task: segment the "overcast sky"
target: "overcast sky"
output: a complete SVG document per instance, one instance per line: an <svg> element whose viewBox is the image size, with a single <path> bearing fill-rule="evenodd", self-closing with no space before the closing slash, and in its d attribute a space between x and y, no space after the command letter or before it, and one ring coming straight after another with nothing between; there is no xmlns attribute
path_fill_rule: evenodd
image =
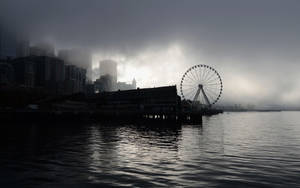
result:
<svg viewBox="0 0 300 188"><path fill-rule="evenodd" d="M38 41L44 39L51 40L58 48L77 47L84 47L90 49L94 55L94 68L98 66L97 62L102 59L108 58L116 60L119 64L120 80L125 81L131 81L135 76L138 86L145 87L178 84L183 73L191 66L197 64L206 64L212 66L220 73L224 83L224 94L220 102L228 102L248 104L275 104L300 106L300 78L299 74L300 66L299 62L300 58L300 1L294 0L250 0L246 1L238 0L209 0L205 1L197 0L110 0L106 1L96 0L23 0L0 0L0 15L2 25L18 28L22 31L28 31L31 41Z"/></svg>

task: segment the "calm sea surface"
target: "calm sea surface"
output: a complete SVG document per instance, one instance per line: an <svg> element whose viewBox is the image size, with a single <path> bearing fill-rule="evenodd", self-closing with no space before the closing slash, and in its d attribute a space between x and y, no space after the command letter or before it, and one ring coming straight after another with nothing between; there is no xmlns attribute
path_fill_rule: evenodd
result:
<svg viewBox="0 0 300 188"><path fill-rule="evenodd" d="M146 187L174 186L183 187L232 187L236 186L243 187L300 187L300 112L243 112L241 113L226 113L210 117L204 117L202 126L198 125L182 125L175 128L150 128L149 126L100 124L47 126L41 125L22 126L11 128L7 125L2 125L0 136L0 187L104 187L113 186Z"/></svg>

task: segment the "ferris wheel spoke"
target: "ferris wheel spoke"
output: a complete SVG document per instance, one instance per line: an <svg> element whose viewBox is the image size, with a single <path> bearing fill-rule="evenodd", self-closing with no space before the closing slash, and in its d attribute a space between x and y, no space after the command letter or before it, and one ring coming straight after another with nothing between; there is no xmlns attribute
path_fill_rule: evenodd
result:
<svg viewBox="0 0 300 188"><path fill-rule="evenodd" d="M213 95L214 96L218 96L218 94L211 90L206 88L206 92Z"/></svg>
<svg viewBox="0 0 300 188"><path fill-rule="evenodd" d="M209 80L208 79L206 83L209 84L221 83L221 80L217 77L213 76L215 77L211 77Z"/></svg>
<svg viewBox="0 0 300 188"><path fill-rule="evenodd" d="M199 82L202 82L203 78L203 67L201 65L199 68L199 79L200 77Z"/></svg>
<svg viewBox="0 0 300 188"><path fill-rule="evenodd" d="M193 67L190 71L190 72L193 77L195 82L197 82L197 77L194 73L194 69Z"/></svg>
<svg viewBox="0 0 300 188"><path fill-rule="evenodd" d="M201 83L203 83L206 75L207 74L205 68L203 68L202 72Z"/></svg>
<svg viewBox="0 0 300 188"><path fill-rule="evenodd" d="M199 71L195 70L195 72L197 76L198 80L198 85L201 81L201 76Z"/></svg>
<svg viewBox="0 0 300 188"><path fill-rule="evenodd" d="M190 76L191 75L186 74L186 78L190 78L188 79L192 82L195 82L195 79Z"/></svg>
<svg viewBox="0 0 300 188"><path fill-rule="evenodd" d="M217 96L219 93L216 91L219 91L219 88L205 88L205 90L211 93L212 93Z"/></svg>
<svg viewBox="0 0 300 188"><path fill-rule="evenodd" d="M192 88L183 90L184 92L184 93L188 94L195 91L197 89L195 88Z"/></svg>
<svg viewBox="0 0 300 188"><path fill-rule="evenodd" d="M207 97L210 96L209 92L207 90L203 90L203 91ZM202 92L202 94L204 98L204 94Z"/></svg>
<svg viewBox="0 0 300 188"><path fill-rule="evenodd" d="M204 85L204 87L208 88L217 89L221 87L221 85L220 84L210 85L206 85L208 84Z"/></svg>
<svg viewBox="0 0 300 188"><path fill-rule="evenodd" d="M219 78L215 73L214 71L212 75L213 76L208 77L207 79L207 83L210 83L214 81L215 80L221 80Z"/></svg>
<svg viewBox="0 0 300 188"><path fill-rule="evenodd" d="M196 84L193 83L195 82L189 79L188 79L184 81L185 86L189 85L188 84L192 86ZM183 83L182 86L184 86Z"/></svg>
<svg viewBox="0 0 300 188"><path fill-rule="evenodd" d="M189 80L190 81L185 81L186 83L180 85L189 86L194 86L198 85L198 84Z"/></svg>
<svg viewBox="0 0 300 188"><path fill-rule="evenodd" d="M192 77L193 75L194 80L197 81L197 77L194 73L193 71L195 70L193 69L190 70Z"/></svg>
<svg viewBox="0 0 300 188"><path fill-rule="evenodd" d="M216 97L220 94L216 93L212 90L208 89L206 89L207 92L214 95Z"/></svg>
<svg viewBox="0 0 300 188"><path fill-rule="evenodd" d="M207 68L206 72L207 72L204 78L204 80L205 82L210 75L212 71L211 70Z"/></svg>
<svg viewBox="0 0 300 188"><path fill-rule="evenodd" d="M189 78L188 78L183 81L186 82L189 84L194 84L194 81Z"/></svg>
<svg viewBox="0 0 300 188"><path fill-rule="evenodd" d="M205 81L204 80L204 78L206 74L206 70L203 66L202 69L202 73L201 82Z"/></svg>
<svg viewBox="0 0 300 188"><path fill-rule="evenodd" d="M192 99L196 92L196 90L192 90L192 91L186 93L186 95L188 99Z"/></svg>
<svg viewBox="0 0 300 188"><path fill-rule="evenodd" d="M184 88L183 91L188 92L192 90L193 90L197 89L195 87L193 88Z"/></svg>
<svg viewBox="0 0 300 188"><path fill-rule="evenodd" d="M195 89L198 87L182 87L182 90L186 90Z"/></svg>
<svg viewBox="0 0 300 188"><path fill-rule="evenodd" d="M207 86L220 85L222 84L215 82L217 83L215 83L209 84L211 83L205 85Z"/></svg>
<svg viewBox="0 0 300 188"><path fill-rule="evenodd" d="M192 82L193 80L190 76L186 75L185 74L185 79L184 77L185 81L189 81Z"/></svg>
<svg viewBox="0 0 300 188"><path fill-rule="evenodd" d="M214 103L216 99L216 98L211 96L208 91L207 97L210 99L211 103Z"/></svg>
<svg viewBox="0 0 300 188"><path fill-rule="evenodd" d="M216 79L220 81L221 81L221 78L220 77L217 73L213 75L215 76L213 77L208 81Z"/></svg>
<svg viewBox="0 0 300 188"><path fill-rule="evenodd" d="M220 87L216 86L205 86L205 90L207 87L207 89L218 90L219 90Z"/></svg>
<svg viewBox="0 0 300 188"><path fill-rule="evenodd" d="M196 88L195 84L182 84L182 86L195 86Z"/></svg>
<svg viewBox="0 0 300 188"><path fill-rule="evenodd" d="M218 88L205 87L205 90L207 90L211 91L215 93L218 93L214 91L219 90Z"/></svg>
<svg viewBox="0 0 300 188"><path fill-rule="evenodd" d="M215 77L215 75L213 71L212 74L206 78L207 83L208 82Z"/></svg>
<svg viewBox="0 0 300 188"><path fill-rule="evenodd" d="M206 76L204 78L204 82L208 81L207 80L211 75L212 71L209 69L208 68Z"/></svg>
<svg viewBox="0 0 300 188"><path fill-rule="evenodd" d="M214 103L217 98L218 97L212 96L208 91L206 95L211 103Z"/></svg>
<svg viewBox="0 0 300 188"><path fill-rule="evenodd" d="M198 83L200 83L201 77L199 74L199 71L195 70L196 73L198 78Z"/></svg>
<svg viewBox="0 0 300 188"><path fill-rule="evenodd" d="M214 91L212 90L217 90L219 88L212 87L204 86L204 90L209 90Z"/></svg>
<svg viewBox="0 0 300 188"><path fill-rule="evenodd" d="M216 77L214 78L210 80L209 79L209 83L213 83L212 82L214 83L218 81L219 83L220 81L219 77Z"/></svg>
<svg viewBox="0 0 300 188"><path fill-rule="evenodd" d="M192 84L190 85L183 85L181 86L185 88L194 87L192 88L198 87L198 85Z"/></svg>
<svg viewBox="0 0 300 188"><path fill-rule="evenodd" d="M221 89L220 87L206 87L205 89L212 91L216 91L214 92L219 93L218 91L222 90Z"/></svg>

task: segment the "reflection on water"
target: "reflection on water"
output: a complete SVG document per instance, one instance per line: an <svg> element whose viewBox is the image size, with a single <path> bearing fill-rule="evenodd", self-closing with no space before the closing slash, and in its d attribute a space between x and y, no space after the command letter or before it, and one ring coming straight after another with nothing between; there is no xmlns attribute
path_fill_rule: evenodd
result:
<svg viewBox="0 0 300 188"><path fill-rule="evenodd" d="M166 186L241 186L245 187L264 186L300 186L299 176L300 172L300 112L277 112L275 113L226 113L215 116L203 118L203 125L185 125L172 127L146 125L102 124L45 126L41 125L26 125L4 126L1 132L0 178L0 185L6 186L53 187L61 186L66 187L123 186L149 187Z"/></svg>

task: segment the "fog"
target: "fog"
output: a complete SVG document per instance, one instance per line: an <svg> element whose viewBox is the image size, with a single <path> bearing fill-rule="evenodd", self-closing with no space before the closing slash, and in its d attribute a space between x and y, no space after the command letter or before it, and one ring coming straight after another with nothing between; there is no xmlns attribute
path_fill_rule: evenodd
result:
<svg viewBox="0 0 300 188"><path fill-rule="evenodd" d="M93 66L95 73L100 59L112 59L118 62L119 78L123 81L130 81L136 77L138 87L156 87L164 85L178 85L182 75L191 66L198 64L206 64L215 68L223 78L224 90L220 103L269 105L300 106L300 79L298 75L300 54L300 21L300 2L296 0L259 0L243 1L235 0L219 1L209 0L205 1L191 0L184 1L178 0L153 0L149 1L129 0L110 0L106 1L96 0L82 1L76 0L28 0L24 1L10 0L1 0L0 5L0 20L2 25L27 33L33 43L42 40L47 40L53 42L57 49L76 48L87 48L93 53ZM93 80L97 77L94 73Z"/></svg>

